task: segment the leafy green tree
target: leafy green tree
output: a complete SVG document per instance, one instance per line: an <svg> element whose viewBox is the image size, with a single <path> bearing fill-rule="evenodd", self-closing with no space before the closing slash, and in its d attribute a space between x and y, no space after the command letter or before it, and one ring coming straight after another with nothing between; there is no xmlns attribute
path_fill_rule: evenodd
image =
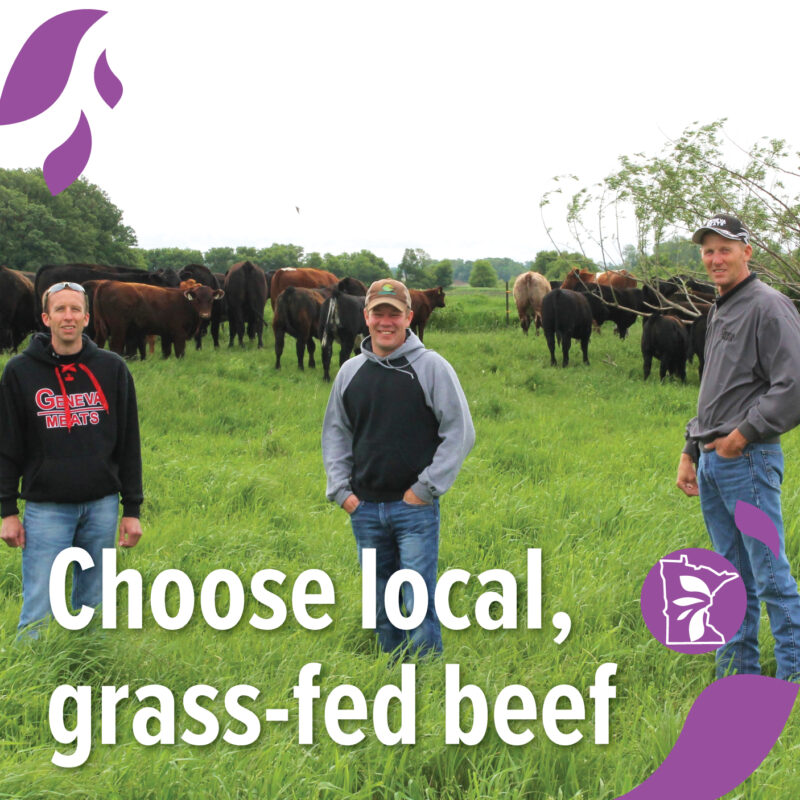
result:
<svg viewBox="0 0 800 800"><path fill-rule="evenodd" d="M481 259L474 262L469 281L470 285L474 287L495 287L497 283L497 275L491 263L488 259Z"/></svg>
<svg viewBox="0 0 800 800"><path fill-rule="evenodd" d="M303 247L290 244L283 244L273 243L270 247L260 249L252 256L247 256L252 260L256 260L261 267L266 271L289 267L298 268L304 266L311 266L302 262L303 252Z"/></svg>
<svg viewBox="0 0 800 800"><path fill-rule="evenodd" d="M434 285L446 288L452 285L453 281L453 267L450 259L444 259L431 265L430 269L433 277Z"/></svg>
<svg viewBox="0 0 800 800"><path fill-rule="evenodd" d="M368 250L363 249L357 253L344 253L337 255L326 253L323 264L323 268L341 277L351 276L368 285L374 281L382 278L391 277L391 272L386 261Z"/></svg>
<svg viewBox="0 0 800 800"><path fill-rule="evenodd" d="M462 259L451 259L451 263L453 268L453 280L455 281L468 282L473 265L473 261L466 261Z"/></svg>
<svg viewBox="0 0 800 800"><path fill-rule="evenodd" d="M248 246L237 246L234 253L234 263L248 260L253 261L257 261L259 252L256 247Z"/></svg>
<svg viewBox="0 0 800 800"><path fill-rule="evenodd" d="M322 255L318 252L312 252L304 255L302 259L302 267L318 269L325 269Z"/></svg>
<svg viewBox="0 0 800 800"><path fill-rule="evenodd" d="M214 247L205 252L203 256L203 263L213 272L218 272L225 273L236 260L233 248L229 247Z"/></svg>
<svg viewBox="0 0 800 800"><path fill-rule="evenodd" d="M141 255L135 248L137 242L134 230L122 224L122 213L99 187L81 178L54 198L48 190L40 169L0 169L0 264L33 270L46 263L79 261L120 265L141 266Z"/></svg>
<svg viewBox="0 0 800 800"><path fill-rule="evenodd" d="M412 288L429 288L434 285L434 280L429 268L433 261L427 252L420 248L406 248L398 270L399 279Z"/></svg>
<svg viewBox="0 0 800 800"><path fill-rule="evenodd" d="M147 267L151 270L171 268L177 272L185 266L189 264L203 264L203 254L198 250L173 247L171 248L160 248L144 250L143 253L147 262Z"/></svg>
<svg viewBox="0 0 800 800"><path fill-rule="evenodd" d="M747 149L739 148L731 158L722 119L705 125L693 124L675 139L667 142L657 156L638 154L619 157L619 168L593 189L582 188L572 196L567 206L566 224L575 242L591 239L599 243L605 259L614 251L611 233L616 230L615 220L628 220L634 227L634 248L639 257L638 270L642 277L664 265L661 260L671 252L662 248L676 237L684 238L717 212L735 213L751 230L754 250L753 266L775 283L787 284L800 282L800 262L794 254L800 249L800 176L794 166L796 156L783 140L764 137ZM560 186L546 194L539 205L548 206L553 194L561 192ZM631 253L626 250L621 254L632 263Z"/></svg>

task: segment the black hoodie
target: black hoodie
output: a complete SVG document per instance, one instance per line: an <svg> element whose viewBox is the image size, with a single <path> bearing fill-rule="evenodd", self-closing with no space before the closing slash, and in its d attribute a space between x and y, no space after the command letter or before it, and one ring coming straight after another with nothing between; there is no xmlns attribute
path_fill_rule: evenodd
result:
<svg viewBox="0 0 800 800"><path fill-rule="evenodd" d="M123 360L114 353L100 349L84 334L82 350L77 355L59 356L52 350L49 333L34 334L26 351L8 361L0 381L0 517L17 514L17 497L37 502L83 503L120 492L125 516L138 517L142 498L141 459L137 407L133 380ZM23 487L18 492L20 475Z"/></svg>

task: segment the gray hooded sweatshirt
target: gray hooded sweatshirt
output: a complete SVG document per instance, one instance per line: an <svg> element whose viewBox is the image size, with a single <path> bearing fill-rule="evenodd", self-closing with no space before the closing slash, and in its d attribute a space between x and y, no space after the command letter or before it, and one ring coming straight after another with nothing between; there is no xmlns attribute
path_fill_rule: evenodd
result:
<svg viewBox="0 0 800 800"><path fill-rule="evenodd" d="M385 358L372 352L369 336L362 342L360 355L347 361L336 376L325 413L322 435L323 460L327 476L327 498L341 505L352 492L365 501L384 502L400 500L409 487L423 501L429 503L446 492L453 483L465 458L474 444L475 434L468 404L455 372L449 363L436 352L426 349L417 336L408 330L406 341Z"/></svg>

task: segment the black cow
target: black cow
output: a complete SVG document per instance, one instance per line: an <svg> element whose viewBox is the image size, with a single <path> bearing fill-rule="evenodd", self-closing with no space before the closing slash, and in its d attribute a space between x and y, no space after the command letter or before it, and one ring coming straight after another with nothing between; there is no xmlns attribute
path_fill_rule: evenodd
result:
<svg viewBox="0 0 800 800"><path fill-rule="evenodd" d="M323 380L330 381L330 366L334 340L340 343L339 367L341 367L355 349L355 341L358 336L367 336L369 332L364 317L365 296L354 296L341 292L338 287L333 290L331 297L325 300L320 309L320 331L323 372Z"/></svg>
<svg viewBox="0 0 800 800"><path fill-rule="evenodd" d="M557 334L561 340L563 358L562 367L569 366L569 352L572 338L580 340L584 363L589 364L588 347L593 321L592 309L586 295L572 290L554 289L542 299L542 324L551 357L551 365L556 367L555 348L555 339Z"/></svg>
<svg viewBox="0 0 800 800"><path fill-rule="evenodd" d="M244 346L243 340L246 324L248 337L251 341L257 337L259 349L263 347L264 308L266 304L268 291L264 272L249 260L232 265L225 278L225 291L228 301L229 331L229 347L233 346L235 338L238 334L240 346Z"/></svg>
<svg viewBox="0 0 800 800"><path fill-rule="evenodd" d="M285 334L288 333L296 339L296 349L299 369L303 369L304 350L308 350L308 366L313 369L316 365L314 359L315 346L314 338L320 338L320 309L324 301L332 294L331 287L312 288L287 286L278 297L272 323L275 340L276 369L280 369L280 361L284 346Z"/></svg>
<svg viewBox="0 0 800 800"><path fill-rule="evenodd" d="M689 336L686 324L673 315L654 314L644 322L641 344L645 381L649 377L653 357L660 359L660 378L662 382L668 373L686 383L686 364L689 347Z"/></svg>
<svg viewBox="0 0 800 800"><path fill-rule="evenodd" d="M213 303L210 321L203 318L195 336L196 350L201 349L202 339L210 326L213 343L215 348L219 348L219 332L223 311L221 303L226 302L226 298L224 294L221 299ZM219 283L218 277L204 265L190 264L182 268L178 274L181 281L193 279L199 284L207 286L214 291L222 289L224 284Z"/></svg>
<svg viewBox="0 0 800 800"><path fill-rule="evenodd" d="M691 361L695 353L698 357L698 374L699 380L702 380L705 359L704 354L706 337L707 321L707 316L700 316L691 323L689 330L689 343L688 360Z"/></svg>
<svg viewBox="0 0 800 800"><path fill-rule="evenodd" d="M563 281L564 280L551 280L549 281L551 289L551 290L560 288Z"/></svg>
<svg viewBox="0 0 800 800"><path fill-rule="evenodd" d="M615 288L606 285L590 284L581 285L577 290L586 294L590 304L593 318L598 327L607 320L615 324L615 331L622 339L626 338L629 329L636 321L639 315L634 312L643 310L643 299L642 290L637 288Z"/></svg>
<svg viewBox="0 0 800 800"><path fill-rule="evenodd" d="M2 266L0 270L0 351L7 348L15 352L27 335L36 329L34 313L34 288L32 283L19 271Z"/></svg>

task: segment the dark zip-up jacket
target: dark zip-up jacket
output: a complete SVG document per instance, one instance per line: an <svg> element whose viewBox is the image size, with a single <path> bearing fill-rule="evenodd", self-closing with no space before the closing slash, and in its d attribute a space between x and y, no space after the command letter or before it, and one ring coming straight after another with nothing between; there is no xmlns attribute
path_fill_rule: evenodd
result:
<svg viewBox="0 0 800 800"><path fill-rule="evenodd" d="M17 498L39 502L81 503L120 493L124 516L138 517L142 497L142 471L137 406L133 380L123 360L115 354L98 348L88 337L83 336L83 349L75 356L58 356L51 348L49 334L40 333L34 336L25 351L8 362L0 380L0 515L6 517L17 513Z"/></svg>

